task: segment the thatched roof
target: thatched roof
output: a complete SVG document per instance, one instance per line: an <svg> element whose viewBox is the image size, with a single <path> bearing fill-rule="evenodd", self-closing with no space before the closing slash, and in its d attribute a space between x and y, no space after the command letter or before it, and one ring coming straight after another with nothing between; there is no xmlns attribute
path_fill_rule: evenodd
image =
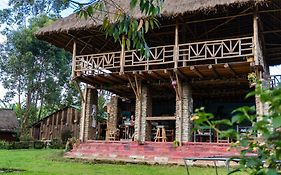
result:
<svg viewBox="0 0 281 175"><path fill-rule="evenodd" d="M14 111L9 109L0 109L0 132L16 132L16 130L19 126L19 123L17 119L16 115Z"/></svg>
<svg viewBox="0 0 281 175"><path fill-rule="evenodd" d="M252 3L264 1L266 0L165 0L162 12L160 17L175 17L179 15L182 15L186 13L192 13L198 11L210 10L215 9L222 6L227 6L233 4L244 5L248 3ZM39 30L36 34L39 38L43 35L47 35L53 33L59 33L63 32L64 33L69 31L82 30L94 28L102 24L101 20L93 20L89 18L87 19L82 19L75 14L70 15L70 16L60 19L56 21L50 25ZM135 11L130 11L129 9L130 0L118 0L120 7L123 7L123 9L127 9L128 13L137 18L143 17L139 10ZM100 18L97 13L95 19Z"/></svg>

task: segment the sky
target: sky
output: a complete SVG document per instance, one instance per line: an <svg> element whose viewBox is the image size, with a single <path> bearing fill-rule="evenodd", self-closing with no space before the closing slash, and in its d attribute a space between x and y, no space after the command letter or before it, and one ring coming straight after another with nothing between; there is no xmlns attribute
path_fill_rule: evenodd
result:
<svg viewBox="0 0 281 175"><path fill-rule="evenodd" d="M281 65L273 67L270 67L270 74L273 75L281 75ZM0 0L0 9L3 9L8 7L8 0ZM1 100L4 96L6 92L5 88L4 88L1 83L0 86L0 98ZM73 12L73 9L69 9L67 10L66 10L62 12L62 16L66 16ZM3 43L5 41L5 37L2 35L0 35L0 43ZM84 1L86 0L81 0ZM1 31L1 27L0 29Z"/></svg>

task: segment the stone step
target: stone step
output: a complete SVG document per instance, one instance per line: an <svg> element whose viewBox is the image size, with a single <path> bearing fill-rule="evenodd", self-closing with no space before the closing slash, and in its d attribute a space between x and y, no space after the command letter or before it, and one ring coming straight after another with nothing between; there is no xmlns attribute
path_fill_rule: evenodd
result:
<svg viewBox="0 0 281 175"><path fill-rule="evenodd" d="M229 144L205 143L192 143L194 142L183 143L182 146L174 147L173 143L168 142L164 143L150 142L146 142L143 144L139 144L135 142L125 142L109 141L111 142L103 141L87 141L87 142L80 144L80 146L74 150L65 154L67 157L78 158L90 159L111 160L119 160L131 162L136 161L151 163L168 163L183 162L183 158L188 157L196 157L225 156L230 157L231 155L238 154L234 150L228 151Z"/></svg>

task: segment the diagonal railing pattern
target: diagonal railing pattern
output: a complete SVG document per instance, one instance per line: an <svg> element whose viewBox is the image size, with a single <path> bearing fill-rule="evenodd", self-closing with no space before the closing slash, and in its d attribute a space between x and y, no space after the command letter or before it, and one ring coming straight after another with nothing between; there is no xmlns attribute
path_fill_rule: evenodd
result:
<svg viewBox="0 0 281 175"><path fill-rule="evenodd" d="M75 57L75 72L82 72L85 74L99 74L105 72L109 73L112 72L119 72L120 70L129 71L144 71L167 68L172 68L183 67L192 64L206 64L205 61L212 61L212 64L216 64L220 63L229 59L241 58L245 58L253 55L253 37L245 37L243 38L239 38L209 41L191 43L179 44L178 46L172 45L153 47L150 50L150 58L146 58L140 55L140 53L136 50L125 51L124 58L122 58L121 52L115 52L95 54L85 55L80 55ZM123 64L122 63L121 59L124 59Z"/></svg>

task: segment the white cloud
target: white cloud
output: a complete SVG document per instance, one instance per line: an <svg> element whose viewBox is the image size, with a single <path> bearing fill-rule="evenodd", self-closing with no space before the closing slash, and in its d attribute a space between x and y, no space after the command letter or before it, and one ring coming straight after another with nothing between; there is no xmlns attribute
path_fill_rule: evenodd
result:
<svg viewBox="0 0 281 175"><path fill-rule="evenodd" d="M0 35L0 43L3 43L6 39L6 37L2 35Z"/></svg>
<svg viewBox="0 0 281 175"><path fill-rule="evenodd" d="M8 0L1 0L0 3L0 9L3 9L8 7Z"/></svg>
<svg viewBox="0 0 281 175"><path fill-rule="evenodd" d="M273 75L281 75L281 65L277 65L279 66L274 66L270 67L270 74Z"/></svg>

